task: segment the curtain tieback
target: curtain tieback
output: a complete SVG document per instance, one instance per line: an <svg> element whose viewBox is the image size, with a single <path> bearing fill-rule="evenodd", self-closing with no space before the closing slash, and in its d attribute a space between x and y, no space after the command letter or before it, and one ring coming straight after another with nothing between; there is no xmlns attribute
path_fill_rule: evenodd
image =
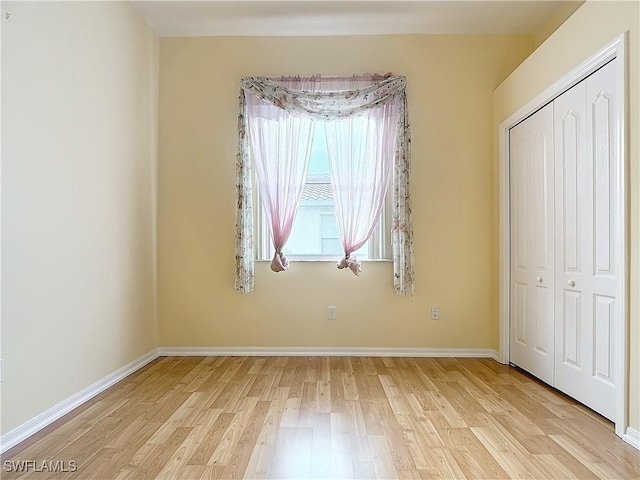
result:
<svg viewBox="0 0 640 480"><path fill-rule="evenodd" d="M281 252L276 252L270 266L271 270L275 272L280 272L288 269L289 263L287 257Z"/></svg>
<svg viewBox="0 0 640 480"><path fill-rule="evenodd" d="M356 258L350 258L350 254L346 254L336 265L338 269L343 269L348 268L358 277L361 272L361 262L358 262Z"/></svg>

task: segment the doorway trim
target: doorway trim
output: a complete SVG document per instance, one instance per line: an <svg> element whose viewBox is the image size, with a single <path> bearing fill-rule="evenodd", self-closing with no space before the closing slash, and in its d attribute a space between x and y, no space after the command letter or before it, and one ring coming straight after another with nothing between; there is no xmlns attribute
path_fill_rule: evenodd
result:
<svg viewBox="0 0 640 480"><path fill-rule="evenodd" d="M618 150L618 173L615 179L617 215L615 219L615 230L614 242L620 253L616 259L616 267L621 274L617 280L617 292L619 300L616 328L614 361L616 380L615 433L638 448L637 441L628 432L628 394L629 360L628 340L629 334L629 303L628 293L629 263L628 180L629 158L627 140L628 115L627 64L627 34L623 33L610 43L566 74L519 109L499 125L499 331L499 361L504 364L510 361L509 343L510 333L509 313L510 309L510 235L509 132L511 128L525 119L613 59L618 58L616 75L617 85L616 108L618 112L617 144Z"/></svg>

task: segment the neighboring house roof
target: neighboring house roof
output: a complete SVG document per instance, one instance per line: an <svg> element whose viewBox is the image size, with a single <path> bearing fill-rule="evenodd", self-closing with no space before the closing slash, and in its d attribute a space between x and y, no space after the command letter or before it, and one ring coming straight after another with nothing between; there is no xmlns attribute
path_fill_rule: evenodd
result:
<svg viewBox="0 0 640 480"><path fill-rule="evenodd" d="M332 185L329 183L306 183L303 190L302 199L303 200L311 201L316 200L333 200L333 194Z"/></svg>

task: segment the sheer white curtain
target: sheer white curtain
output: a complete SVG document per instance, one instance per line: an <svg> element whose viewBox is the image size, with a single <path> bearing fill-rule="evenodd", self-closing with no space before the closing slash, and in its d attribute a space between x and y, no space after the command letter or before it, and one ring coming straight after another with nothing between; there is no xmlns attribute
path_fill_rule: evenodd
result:
<svg viewBox="0 0 640 480"><path fill-rule="evenodd" d="M326 122L326 132L329 164L335 202L336 216L344 252L344 256L338 263L338 268L348 268L358 276L362 267L352 253L362 247L370 238L378 223L393 170L397 141L400 97L375 109L368 110L359 115L338 121ZM340 85L332 86L338 90L351 90L355 87L347 82Z"/></svg>
<svg viewBox="0 0 640 480"><path fill-rule="evenodd" d="M315 123L311 118L292 115L283 109L268 103L253 95L247 95L246 100L250 151L255 167L261 202L266 215L275 252L270 268L276 272L286 270L290 264L282 251L290 235L297 212L305 182L310 156Z"/></svg>

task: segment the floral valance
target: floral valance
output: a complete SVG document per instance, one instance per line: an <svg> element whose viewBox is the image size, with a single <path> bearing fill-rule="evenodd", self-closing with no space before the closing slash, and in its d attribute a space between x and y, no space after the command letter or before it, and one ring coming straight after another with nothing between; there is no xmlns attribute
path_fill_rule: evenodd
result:
<svg viewBox="0 0 640 480"><path fill-rule="evenodd" d="M279 107L294 115L308 116L316 120L332 121L351 117L367 110L377 108L404 94L406 83L405 77L389 75L375 75L344 77L327 77L315 76L303 78L299 77L281 77L276 79L264 77L249 77L242 79L241 86L244 92L254 95L266 102ZM335 85L344 85L344 80L349 80L351 85L363 86L352 90L336 90Z"/></svg>

